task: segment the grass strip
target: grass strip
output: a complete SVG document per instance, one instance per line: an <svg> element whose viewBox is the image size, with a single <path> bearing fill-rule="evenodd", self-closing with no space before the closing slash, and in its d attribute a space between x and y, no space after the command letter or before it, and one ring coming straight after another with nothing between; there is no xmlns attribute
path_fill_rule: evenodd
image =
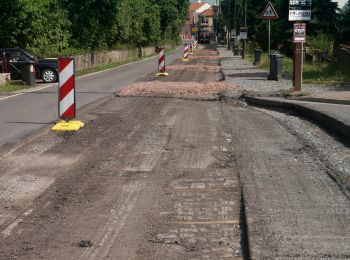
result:
<svg viewBox="0 0 350 260"><path fill-rule="evenodd" d="M13 92L22 90L31 88L33 86L23 84L18 82L9 82L5 84L0 86L0 93L2 93Z"/></svg>
<svg viewBox="0 0 350 260"><path fill-rule="evenodd" d="M307 84L330 85L350 85L350 67L347 67L335 62L333 63L315 63L305 62L303 68L303 82ZM285 56L283 60L283 73L292 76L293 74L293 59L289 57ZM262 53L261 58L261 63L256 67L267 71L269 70L269 61L267 53ZM248 60L253 63L255 58L254 55L254 50L250 48L248 54Z"/></svg>

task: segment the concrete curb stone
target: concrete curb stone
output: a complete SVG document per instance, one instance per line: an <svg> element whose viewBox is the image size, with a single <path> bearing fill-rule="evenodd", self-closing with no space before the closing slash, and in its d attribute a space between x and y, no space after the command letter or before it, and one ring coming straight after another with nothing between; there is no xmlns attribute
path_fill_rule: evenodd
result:
<svg viewBox="0 0 350 260"><path fill-rule="evenodd" d="M341 136L346 138L348 143L350 139L350 112L347 117L337 113L338 108L343 111L349 110L349 107L347 105L325 104L309 104L312 102L304 102L292 101L286 100L282 98L270 97L261 97L245 96L244 98L246 102L250 105L255 105L265 107L281 108L295 111L299 115L307 119L314 121L322 127Z"/></svg>

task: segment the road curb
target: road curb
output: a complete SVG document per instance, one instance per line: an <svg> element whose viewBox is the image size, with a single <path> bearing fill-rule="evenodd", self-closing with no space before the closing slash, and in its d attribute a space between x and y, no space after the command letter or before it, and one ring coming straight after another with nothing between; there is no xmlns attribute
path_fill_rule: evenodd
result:
<svg viewBox="0 0 350 260"><path fill-rule="evenodd" d="M319 102L323 103L336 104L346 105L350 105L350 100L336 99L324 98L306 97L299 97L295 98L289 98L290 100L297 101L303 101L314 102L319 103Z"/></svg>
<svg viewBox="0 0 350 260"><path fill-rule="evenodd" d="M322 127L345 138L350 141L350 123L340 119L335 116L320 110L313 109L303 104L285 100L281 98L265 98L261 97L245 96L244 98L246 102L250 105L255 105L265 107L281 108L295 111L298 115L307 119L311 120L315 122Z"/></svg>

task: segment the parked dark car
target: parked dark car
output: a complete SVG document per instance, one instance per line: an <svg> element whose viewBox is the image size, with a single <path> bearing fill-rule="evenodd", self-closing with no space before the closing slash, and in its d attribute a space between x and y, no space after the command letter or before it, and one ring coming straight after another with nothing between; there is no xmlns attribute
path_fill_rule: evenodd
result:
<svg viewBox="0 0 350 260"><path fill-rule="evenodd" d="M210 44L211 40L210 41L210 36L200 36L198 42L202 44Z"/></svg>
<svg viewBox="0 0 350 260"><path fill-rule="evenodd" d="M33 62L35 67L36 73L36 78L42 80L47 83L52 83L57 81L59 73L58 70L58 59L54 58L50 59L44 59L38 58L28 50L20 48L4 48L0 50L0 63L3 63L2 69L7 68L8 71L1 71L11 73L11 79L21 79L21 68L23 68L24 64L29 62ZM5 62L7 64L5 67Z"/></svg>

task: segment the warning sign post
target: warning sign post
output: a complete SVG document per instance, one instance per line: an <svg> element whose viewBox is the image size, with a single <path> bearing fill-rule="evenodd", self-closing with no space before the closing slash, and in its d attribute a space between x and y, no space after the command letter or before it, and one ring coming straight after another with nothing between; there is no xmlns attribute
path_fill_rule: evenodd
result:
<svg viewBox="0 0 350 260"><path fill-rule="evenodd" d="M76 103L75 80L75 67L73 58L59 58L59 75L58 102L58 106L59 116L63 121L56 124L52 129L54 131L64 131L62 132L71 131L77 131L84 126L84 122L73 120L76 116Z"/></svg>
<svg viewBox="0 0 350 260"><path fill-rule="evenodd" d="M270 45L271 47L271 20L276 20L278 19L278 15L273 6L271 2L268 2L268 3L265 8L260 17L260 19L267 20L269 21L268 26L268 54L270 55L271 50Z"/></svg>

